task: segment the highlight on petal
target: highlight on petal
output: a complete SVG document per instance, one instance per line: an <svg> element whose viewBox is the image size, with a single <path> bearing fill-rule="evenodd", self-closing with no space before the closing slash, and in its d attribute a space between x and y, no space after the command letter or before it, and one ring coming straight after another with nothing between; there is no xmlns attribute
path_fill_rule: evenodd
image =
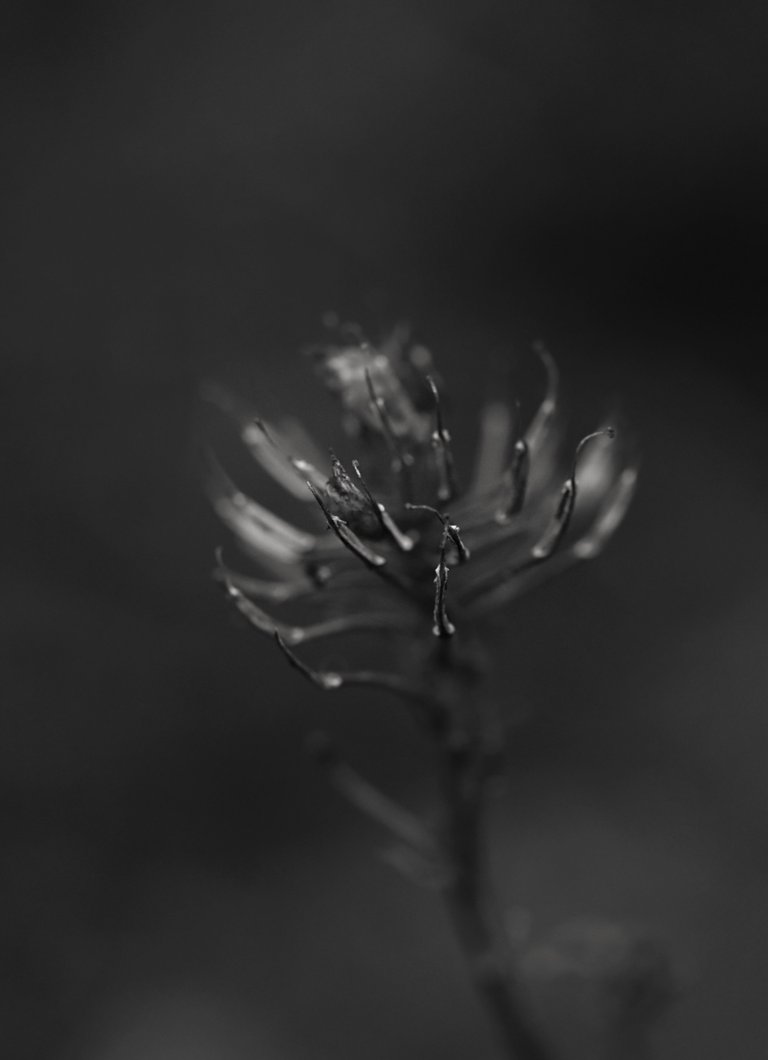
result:
<svg viewBox="0 0 768 1060"><path fill-rule="evenodd" d="M543 535L532 550L532 558L538 561L546 559L558 548L568 528L573 512L577 494L577 470L580 458L586 446L595 439L602 437L614 438L613 428L608 427L585 436L580 442L577 447L570 477L564 483L554 516Z"/></svg>
<svg viewBox="0 0 768 1060"><path fill-rule="evenodd" d="M239 611L256 630L269 636L279 633L286 643L299 643L302 638L300 629L274 619L245 596L224 573L223 581L229 597Z"/></svg>
<svg viewBox="0 0 768 1060"><path fill-rule="evenodd" d="M203 386L201 390L202 396L237 424L241 440L253 459L270 477L295 498L304 502L308 500L303 483L307 476L298 474L289 454L292 445L284 446L280 434L271 428L261 419L253 414L242 401L223 388L210 383ZM296 432L288 420L287 436L295 438Z"/></svg>
<svg viewBox="0 0 768 1060"><path fill-rule="evenodd" d="M522 511L526 495L530 465L530 448L528 443L523 437L516 441L514 448L511 465L504 473L502 480L504 484L504 494L496 512L496 522L505 523Z"/></svg>
<svg viewBox="0 0 768 1060"><path fill-rule="evenodd" d="M219 555L217 555L217 566L214 572L214 577L220 581L227 580L244 594L249 597L259 599L268 600L274 603L285 603L305 597L317 591L317 582L307 577L293 580L268 580L241 574L225 567Z"/></svg>
<svg viewBox="0 0 768 1060"><path fill-rule="evenodd" d="M476 609L482 605L490 609L510 599L521 591L555 572L561 565L552 566L556 559L565 555L565 565L580 557L570 548L564 551L561 546L571 521L577 497L577 474L582 456L587 446L603 436L612 438L615 432L610 426L584 436L577 446L570 475L561 488L555 510L544 529L530 548L522 548L519 537L511 560L496 567L487 567L468 584L462 595L462 601ZM545 575L534 574L539 568L547 570ZM526 538L523 532L522 541Z"/></svg>
<svg viewBox="0 0 768 1060"><path fill-rule="evenodd" d="M337 635L377 631L410 635L411 631L401 618L385 611L353 613L337 616L305 626L286 623L272 616L247 597L219 560L218 576L224 585L230 599L238 610L255 630L270 637L279 634L285 644L292 646Z"/></svg>
<svg viewBox="0 0 768 1060"><path fill-rule="evenodd" d="M545 395L531 423L525 433L524 437L528 447L534 457L538 454L557 411L557 405L559 385L559 373L555 360L542 343L535 343L534 348L545 368L547 376L547 385Z"/></svg>
<svg viewBox="0 0 768 1060"><path fill-rule="evenodd" d="M486 403L481 412L480 421L480 434L469 493L477 497L487 494L497 487L507 465L507 456L513 433L514 418L507 403L495 399Z"/></svg>
<svg viewBox="0 0 768 1060"><path fill-rule="evenodd" d="M298 419L288 415L277 420L274 426L273 435L278 445L285 453L298 454L309 463L317 468L320 474L325 474L327 467L327 453L319 446L314 438Z"/></svg>
<svg viewBox="0 0 768 1060"><path fill-rule="evenodd" d="M579 459L578 476L578 486L581 505L588 510L598 507L617 478L627 457L627 441L620 446L614 445L614 438L617 432L611 424L620 420L620 416L612 416L609 420L605 421L599 426L596 437L588 446ZM621 429L622 437L626 433Z"/></svg>
<svg viewBox="0 0 768 1060"><path fill-rule="evenodd" d="M276 631L274 638L280 649L293 667L303 674L310 681L325 691L337 690L344 687L365 686L389 692L431 711L442 711L442 704L430 691L394 673L365 670L341 672L316 670L301 661L285 642L280 633Z"/></svg>
<svg viewBox="0 0 768 1060"><path fill-rule="evenodd" d="M292 652L279 632L275 631L274 638L278 646L288 660L289 664L314 684L326 691L338 689L342 686L343 682L341 675L333 671L322 671L314 670L305 664Z"/></svg>
<svg viewBox="0 0 768 1060"><path fill-rule="evenodd" d="M209 453L207 483L209 496L215 511L221 519L232 531L244 547L258 558L286 564L294 563L316 546L316 538L314 534L301 530L243 493L235 485L213 455Z"/></svg>
<svg viewBox="0 0 768 1060"><path fill-rule="evenodd" d="M255 420L243 427L241 435L244 443L251 455L267 474L295 498L305 500L306 496L295 468L288 457L280 450L265 424L259 420Z"/></svg>
<svg viewBox="0 0 768 1060"><path fill-rule="evenodd" d="M589 531L572 545L574 556L579 559L589 559L599 554L607 541L613 535L625 516L636 490L638 471L636 467L628 467L622 471L606 502L602 506Z"/></svg>

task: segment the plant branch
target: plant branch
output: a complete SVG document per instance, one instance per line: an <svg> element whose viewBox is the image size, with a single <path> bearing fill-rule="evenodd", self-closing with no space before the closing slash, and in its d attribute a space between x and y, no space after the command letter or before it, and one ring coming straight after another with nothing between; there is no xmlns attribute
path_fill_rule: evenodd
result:
<svg viewBox="0 0 768 1060"><path fill-rule="evenodd" d="M542 1041L527 1012L513 968L512 954L492 895L488 872L485 828L486 808L485 792L489 776L488 723L476 710L466 720L464 729L452 738L438 740L441 786L446 816L446 853L451 869L450 881L445 890L446 903L476 991L496 1032L497 1038L509 1060L553 1060L550 1050Z"/></svg>

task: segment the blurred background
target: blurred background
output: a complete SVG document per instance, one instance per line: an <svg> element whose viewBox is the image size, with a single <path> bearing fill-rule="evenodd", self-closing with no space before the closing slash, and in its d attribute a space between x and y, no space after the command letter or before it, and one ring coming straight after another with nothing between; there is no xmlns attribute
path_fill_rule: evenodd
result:
<svg viewBox="0 0 768 1060"><path fill-rule="evenodd" d="M203 500L200 454L209 428L199 386L212 378L308 418L321 436L332 406L318 402L298 349L319 337L325 309L365 322L409 318L452 387L457 436L469 446L489 355L525 356L538 337L558 355L578 432L590 429L616 394L642 445L642 485L631 515L605 554L510 607L498 626L496 688L524 718L513 732L507 791L493 809L494 867L504 905L529 917L535 938L571 918L604 917L636 925L663 941L679 976L680 998L654 1033L655 1057L759 1060L767 1049L766 771L768 444L758 386L763 348L768 12L764 4L455 0L357 2L29 3L6 13L2 47L5 454L3 708L0 714L2 1040L17 1060L159 1060L492 1058L492 1043L435 895L412 888L377 857L384 838L333 793L303 751L305 733L320 726L331 732L365 773L412 805L429 806L428 760L398 706L380 697L322 697L234 620L210 578L213 548L227 539ZM595 1012L545 983L538 997L564 1057L594 1056Z"/></svg>

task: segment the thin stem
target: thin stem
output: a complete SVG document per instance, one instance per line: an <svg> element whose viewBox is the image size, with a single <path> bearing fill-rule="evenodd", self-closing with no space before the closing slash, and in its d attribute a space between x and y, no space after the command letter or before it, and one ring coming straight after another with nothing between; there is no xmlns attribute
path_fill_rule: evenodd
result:
<svg viewBox="0 0 768 1060"><path fill-rule="evenodd" d="M439 746L441 783L447 817L446 844L452 871L451 880L445 891L446 903L467 962L473 985L495 1030L499 1042L509 1060L553 1060L550 1050L541 1040L527 1013L513 969L512 956L492 894L488 873L485 828L485 790L488 777L488 758L485 720L475 715L469 719L471 732L462 731L458 745L441 739Z"/></svg>

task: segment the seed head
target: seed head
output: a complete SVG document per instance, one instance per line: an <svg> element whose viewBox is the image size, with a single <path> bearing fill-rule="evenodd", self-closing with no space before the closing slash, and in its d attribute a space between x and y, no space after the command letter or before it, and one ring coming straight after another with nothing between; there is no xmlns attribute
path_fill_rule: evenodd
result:
<svg viewBox="0 0 768 1060"><path fill-rule="evenodd" d="M215 510L259 569L258 576L235 573L219 561L217 574L240 612L256 630L273 637L295 667L327 690L351 683L380 684L408 695L401 677L368 671L356 674L314 671L295 656L292 648L308 639L375 630L415 638L421 633L447 642L477 620L578 559L595 557L619 525L630 503L638 474L611 426L586 434L563 469L560 453L558 374L553 358L543 347L536 350L547 378L539 408L526 418L518 404L495 397L481 410L477 451L471 477L461 482L442 395L443 385L425 348L410 343L402 328L373 348L356 329L344 328L339 342L314 351L316 375L338 402L353 458L346 467L333 451L327 460L303 430L245 415L239 402L216 391L217 404L236 417L241 439L261 469L293 496L307 501L307 516L298 527L244 494L213 461L209 489ZM264 601L270 608L301 605L322 613L308 626L263 611ZM427 705L429 694L413 687L412 697Z"/></svg>

